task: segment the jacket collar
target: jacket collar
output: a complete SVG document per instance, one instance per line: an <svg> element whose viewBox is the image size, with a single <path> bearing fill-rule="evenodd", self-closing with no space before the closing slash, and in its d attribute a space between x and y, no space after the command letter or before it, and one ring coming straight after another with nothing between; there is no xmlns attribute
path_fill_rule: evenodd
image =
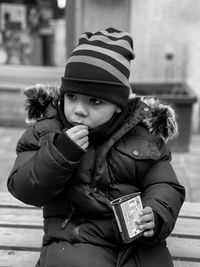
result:
<svg viewBox="0 0 200 267"><path fill-rule="evenodd" d="M129 131L139 123L140 123L153 135L161 139L165 142L177 136L178 132L178 128L176 120L176 116L175 112L170 105L166 105L162 103L157 99L153 97L135 97L129 100L130 108L130 114L123 125L123 126L118 129L113 136L113 141L115 141ZM32 122L37 120L41 118L48 117L56 116L57 112L58 103L61 96L59 88L54 86L47 86L39 84L30 87L25 90L24 93L26 97L25 108L28 114L28 120Z"/></svg>

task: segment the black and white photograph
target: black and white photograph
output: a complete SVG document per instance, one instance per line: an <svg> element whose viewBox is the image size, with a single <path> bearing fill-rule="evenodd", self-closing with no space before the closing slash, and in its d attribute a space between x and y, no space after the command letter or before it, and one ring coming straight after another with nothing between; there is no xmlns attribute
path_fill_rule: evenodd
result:
<svg viewBox="0 0 200 267"><path fill-rule="evenodd" d="M196 0L13 0L0 0L0 267L200 267L200 46L200 1Z"/></svg>

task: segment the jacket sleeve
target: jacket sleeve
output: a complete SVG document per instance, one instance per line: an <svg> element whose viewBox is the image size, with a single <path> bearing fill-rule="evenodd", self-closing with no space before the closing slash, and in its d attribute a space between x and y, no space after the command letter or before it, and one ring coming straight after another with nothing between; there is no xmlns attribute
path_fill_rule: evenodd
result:
<svg viewBox="0 0 200 267"><path fill-rule="evenodd" d="M150 167L148 171L142 180L141 187L143 206L151 206L153 210L157 213L160 219L159 222L163 224L159 226L159 233L156 234L155 238L159 241L164 239L170 234L173 229L181 207L185 198L185 191L184 187L180 184L178 180L171 164L171 157L170 153L166 153L165 145L163 145L163 150L165 151L162 155L161 159L154 162Z"/></svg>
<svg viewBox="0 0 200 267"><path fill-rule="evenodd" d="M73 162L68 159L58 150L54 144L55 134L57 133L53 132L46 133L41 139L35 130L34 127L29 127L17 143L17 152L18 154L13 169L9 175L7 184L8 186L8 190L18 199L28 204L38 206L42 206L53 200L63 189L67 184L72 175L72 172L79 162L78 160Z"/></svg>

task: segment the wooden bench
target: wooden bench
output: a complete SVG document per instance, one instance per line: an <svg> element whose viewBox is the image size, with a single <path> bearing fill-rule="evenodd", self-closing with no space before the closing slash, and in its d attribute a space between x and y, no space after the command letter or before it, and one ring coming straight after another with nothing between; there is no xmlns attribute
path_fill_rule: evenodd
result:
<svg viewBox="0 0 200 267"><path fill-rule="evenodd" d="M0 267L34 267L38 258L43 234L42 225L42 211L41 209L26 205L15 199L9 194L0 192ZM173 257L175 267L200 267L200 203L185 202L180 212L179 217L173 232L167 240L168 246Z"/></svg>

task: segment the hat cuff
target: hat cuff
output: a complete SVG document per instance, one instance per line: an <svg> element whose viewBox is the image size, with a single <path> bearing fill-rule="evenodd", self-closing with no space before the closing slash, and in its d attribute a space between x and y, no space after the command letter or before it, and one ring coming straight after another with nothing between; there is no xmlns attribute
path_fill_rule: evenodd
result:
<svg viewBox="0 0 200 267"><path fill-rule="evenodd" d="M127 104L129 96L130 89L131 88L127 86L120 83L114 83L105 81L89 80L78 79L66 78L63 77L60 89L61 94L69 93L73 93L82 94L84 95L96 97L110 102L115 104L121 107L125 107Z"/></svg>

